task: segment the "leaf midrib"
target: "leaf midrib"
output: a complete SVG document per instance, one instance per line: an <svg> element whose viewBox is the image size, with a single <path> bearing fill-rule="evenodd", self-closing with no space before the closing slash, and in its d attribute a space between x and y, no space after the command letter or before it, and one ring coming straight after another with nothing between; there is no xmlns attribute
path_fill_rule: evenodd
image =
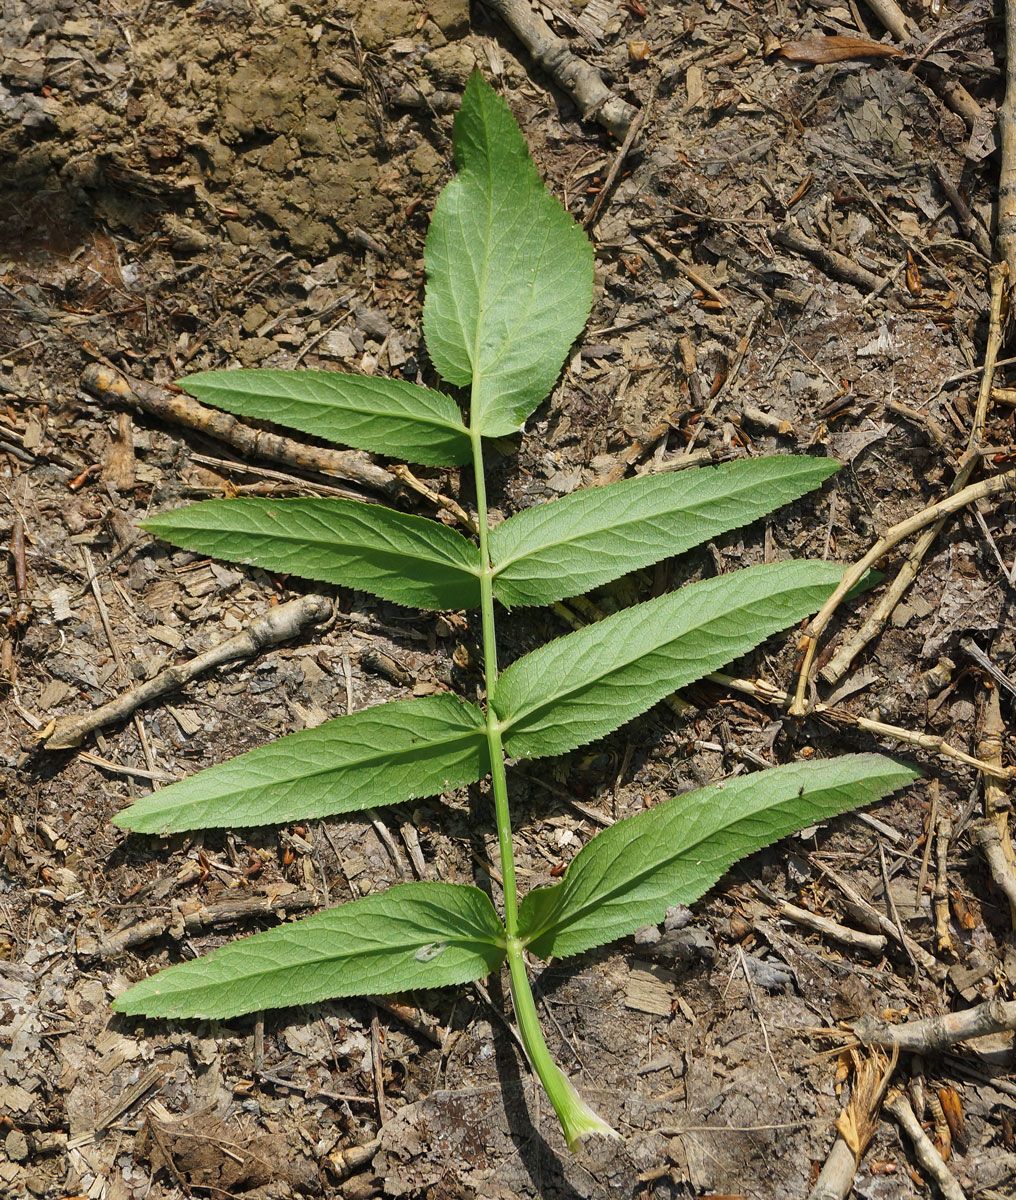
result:
<svg viewBox="0 0 1016 1200"><path fill-rule="evenodd" d="M464 436L467 432L465 425L454 421L429 409L427 415L422 417L415 412L379 413L367 406L367 399L357 404L345 403L341 391L337 391L337 403L294 394L281 397L283 401L314 409L321 415L327 415L333 408L348 413L354 413L369 421L386 420L404 421L411 424L422 424ZM237 387L236 389L223 388L226 397L231 401L237 396L249 396L249 389ZM207 395L203 401L217 407L226 407L222 400L216 401ZM333 374L359 381L361 377L351 373L327 372ZM399 397L395 395L394 400L399 403ZM424 393L429 389L420 388ZM209 385L216 388L222 385ZM278 420L276 424L285 424Z"/></svg>
<svg viewBox="0 0 1016 1200"><path fill-rule="evenodd" d="M458 571L467 576L479 578L483 570L478 564L475 568L448 558L443 558L439 563L421 551L398 548L386 548L373 543L359 543L353 539L339 544L334 537L328 538L321 534L301 535L283 528L272 532L259 531L253 535L248 531L242 531L240 536L256 536L277 541L297 543L302 547L323 548L327 551L338 552L357 558L356 551L369 551L382 558L393 558L399 561L409 560L424 563L432 567L441 566ZM183 531L187 534L207 534L224 537L237 536L235 531L209 529L198 526L193 526ZM380 536L388 536L384 530L372 530ZM370 554L362 554L363 561L370 563ZM161 518L152 518L153 524ZM173 537L182 536L176 531Z"/></svg>
<svg viewBox="0 0 1016 1200"><path fill-rule="evenodd" d="M220 791L206 797L179 801L166 815L188 806L207 803L213 800L222 801L227 797L240 795L245 791L265 789L274 785L281 787L313 780L341 770L365 769L373 765L391 765L418 758L421 746L412 746L396 752L389 750L375 750L364 757L282 778L275 776L266 784L256 783L225 793ZM453 735L426 742L426 748L448 752L475 739L481 746L486 744L486 726L478 726L472 729L460 731ZM204 777L208 772L201 772L195 779ZM150 813L157 814L160 810L154 807ZM232 759L227 766L240 760ZM249 763L245 769L250 770Z"/></svg>
<svg viewBox="0 0 1016 1200"><path fill-rule="evenodd" d="M597 894L569 916L567 924L561 925L560 932L565 932L593 912L602 909L626 891L638 886L654 873L667 867L680 857L686 856L711 839L732 829L746 821L758 817L761 813L768 812L796 798L788 797L761 810L755 810L750 814L741 816L725 825L720 829L715 828L686 843L680 850L644 869L609 891ZM530 945L553 930L553 923L546 923L538 933L526 936L526 944ZM568 897L563 894L557 905L558 912L567 901ZM629 851L633 842L628 842L623 852ZM563 889L568 885L565 879L559 886ZM582 951L570 951L566 953L578 953ZM832 787L823 790L837 790ZM809 802L814 797L810 793Z"/></svg>
<svg viewBox="0 0 1016 1200"><path fill-rule="evenodd" d="M718 614L711 612L700 617L695 624L684 628L666 641L655 644L647 650L637 653L585 680L580 684L543 701L532 708L523 711L509 720L502 718L501 731L503 737L508 740L520 722L540 719L551 709L580 697L584 692L625 671L652 654L665 653L670 646L701 631L703 627L718 619ZM764 598L757 597L719 615L728 619L733 612L739 612L750 606L761 603ZM609 631L608 622L623 623L612 615L590 628ZM615 615L618 619L623 618L640 606L633 606ZM672 592L671 596L681 595ZM702 673L709 672L707 667Z"/></svg>
<svg viewBox="0 0 1016 1200"><path fill-rule="evenodd" d="M367 950L360 949L350 952L247 972L231 979L197 982L183 989L178 986L171 992L153 993L153 996L172 1004L174 996L186 1004L187 996L199 991L230 988L256 981L263 982L277 976L281 977L289 972L341 963L345 960L364 960L394 953L415 951L436 941L443 942L446 946L468 950L485 958L480 949L500 948L497 942L476 936L471 938L440 936L435 930L426 941L415 939L393 945L389 943ZM151 976L154 981L159 976ZM239 942L230 945L243 945Z"/></svg>

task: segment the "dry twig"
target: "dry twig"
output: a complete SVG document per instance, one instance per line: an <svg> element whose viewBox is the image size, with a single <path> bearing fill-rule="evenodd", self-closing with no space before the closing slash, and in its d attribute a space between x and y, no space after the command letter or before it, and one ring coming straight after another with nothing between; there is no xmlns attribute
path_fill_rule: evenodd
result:
<svg viewBox="0 0 1016 1200"><path fill-rule="evenodd" d="M901 944L911 958L935 980L940 983L947 975L947 968L941 964L921 945L904 932L900 931L894 921L871 904L861 894L848 880L828 866L822 866L823 873L833 882L852 904L871 918L888 938Z"/></svg>
<svg viewBox="0 0 1016 1200"><path fill-rule="evenodd" d="M211 927L269 915L285 916L288 912L303 910L317 905L321 899L314 891L296 891L280 895L238 897L206 905L195 898L174 902L170 911L137 922L95 941L85 934L79 934L76 950L85 956L107 960L115 958L128 949L169 933L181 936Z"/></svg>
<svg viewBox="0 0 1016 1200"><path fill-rule="evenodd" d="M972 832L984 852L995 882L1010 901L1010 922L1016 930L1016 854L1011 841L1009 828L1010 798L997 781L985 774L984 787L985 823ZM988 763L1001 765L1003 740L1006 730L1001 716L999 689L993 686L988 692L983 712L981 735L978 741L978 752Z"/></svg>
<svg viewBox="0 0 1016 1200"><path fill-rule="evenodd" d="M1000 257L1007 269L1009 290L1016 286L1016 0L1004 0L1006 47L1006 86L1004 100L998 111L998 119L1001 147L1001 159L998 190L997 244Z"/></svg>
<svg viewBox="0 0 1016 1200"><path fill-rule="evenodd" d="M856 263L853 259L832 250L816 240L808 237L801 231L796 222L792 221L774 233L772 240L785 248L812 260L827 274L853 284L863 291L876 292L885 286L885 281L879 276Z"/></svg>
<svg viewBox="0 0 1016 1200"><path fill-rule="evenodd" d="M211 408L184 394L170 392L138 378L124 378L102 364L92 363L85 368L81 380L83 389L104 403L121 403L154 417L188 428L197 430L224 442L246 457L259 457L303 470L309 470L345 479L388 496L398 490L398 483L390 472L372 462L368 456L357 451L341 451L307 445L286 437L253 428L230 414Z"/></svg>
<svg viewBox="0 0 1016 1200"><path fill-rule="evenodd" d="M617 138L624 138L636 116L636 109L619 98L604 84L598 71L572 53L567 42L555 34L541 17L534 13L527 0L484 0L485 5L500 17L531 54L534 61L576 104L584 119L594 119Z"/></svg>
<svg viewBox="0 0 1016 1200"><path fill-rule="evenodd" d="M923 749L1003 779L1013 779L1014 770L975 757L950 745L939 735L921 733L856 715L840 706L818 703L811 711L811 715L830 724L852 727L874 735ZM761 680L738 679L719 672L706 675L707 680L750 695L763 702L786 707L791 703L788 693Z"/></svg>
<svg viewBox="0 0 1016 1200"><path fill-rule="evenodd" d="M844 944L874 955L881 955L886 948L887 940L884 935L868 933L850 928L828 918L784 901L779 906L780 915Z"/></svg>
<svg viewBox="0 0 1016 1200"><path fill-rule="evenodd" d="M948 854L950 840L952 835L952 822L949 814L945 813L939 819L935 830L929 829L928 834L929 842L934 834L937 845L936 876L933 893L937 949L939 953L954 955L951 934L947 882Z"/></svg>
<svg viewBox="0 0 1016 1200"><path fill-rule="evenodd" d="M722 308L726 308L728 304L721 292L698 271L686 264L675 254L665 247L649 234L643 231L638 231L637 236L652 252L661 258L717 303Z"/></svg>
<svg viewBox="0 0 1016 1200"><path fill-rule="evenodd" d="M958 222L963 232L985 259L990 260L992 256L991 241L986 231L973 214L966 202L942 165L936 162L935 169L940 185L954 211Z"/></svg>
<svg viewBox="0 0 1016 1200"><path fill-rule="evenodd" d="M945 1200L966 1200L966 1196L955 1177L948 1168L935 1146L925 1133L909 1102L900 1090L894 1090L886 1100L884 1107L896 1120L912 1142L916 1159L933 1181Z"/></svg>
<svg viewBox="0 0 1016 1200"><path fill-rule="evenodd" d="M86 714L65 716L52 720L39 736L47 750L62 750L79 746L86 736L98 729L131 716L143 705L181 687L212 667L251 656L297 635L308 625L325 620L332 611L331 602L324 597L312 594L282 604L251 622L244 631L188 661L168 668L149 680L123 693L108 703Z"/></svg>
<svg viewBox="0 0 1016 1200"><path fill-rule="evenodd" d="M591 206L582 223L584 228L591 233L595 233L595 228L606 206L618 175L632 147L637 136L644 124L656 94L656 85L654 84L651 93L632 121L622 142Z"/></svg>
<svg viewBox="0 0 1016 1200"><path fill-rule="evenodd" d="M928 82L950 109L958 114L971 130L981 115L978 103L964 87L933 63L920 61L912 69ZM907 42L920 31L918 27L899 7L894 0L871 0L868 7L898 42Z"/></svg>
<svg viewBox="0 0 1016 1200"><path fill-rule="evenodd" d="M993 821L986 821L972 827L972 835L983 851L994 881L1009 901L1011 915L1016 913L1016 873L1013 869L1013 865L1007 857L999 830Z"/></svg>
<svg viewBox="0 0 1016 1200"><path fill-rule="evenodd" d="M879 634L899 601L913 583L922 562L944 526L948 512L943 510L918 537L907 560L895 578L884 591L859 632L838 650L820 672L824 680L833 684L840 679L858 653ZM964 493L975 468L980 461L980 447L983 441L987 410L992 390L991 383L1002 342L1001 311L1003 292L1003 272L997 265L991 269L991 304L988 336L976 407L966 451L948 493L953 498ZM802 702L816 647L816 633L814 620L808 630L813 639L808 645L798 687L798 701ZM905 522L891 530L887 536L903 526Z"/></svg>
<svg viewBox="0 0 1016 1200"><path fill-rule="evenodd" d="M932 1054L964 1040L1016 1029L1016 1001L1004 1001L996 997L972 1008L899 1024L891 1024L870 1016L861 1017L853 1026L852 1032L864 1046L896 1047L902 1052Z"/></svg>
<svg viewBox="0 0 1016 1200"><path fill-rule="evenodd" d="M896 545L945 517L980 499L999 494L1016 486L1016 470L1011 470L973 484L895 525L859 560L849 567L841 583L813 620L809 624L806 631L806 653L799 677L797 693L789 711L793 715L804 715L807 710L806 695L811 666L813 662L818 639L848 592Z"/></svg>

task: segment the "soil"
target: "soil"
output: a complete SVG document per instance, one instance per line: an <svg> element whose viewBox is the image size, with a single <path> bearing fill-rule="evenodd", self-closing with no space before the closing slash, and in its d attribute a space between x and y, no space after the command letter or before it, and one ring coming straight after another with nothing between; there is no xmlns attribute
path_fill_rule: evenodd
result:
<svg viewBox="0 0 1016 1200"><path fill-rule="evenodd" d="M427 215L451 170L452 113L468 74L478 66L510 102L547 181L581 221L617 155L617 143L582 115L483 5L459 0L119 0L2 0L0 69L0 518L12 541L5 574L0 875L0 1189L12 1197L344 1196L445 1197L806 1197L847 1096L842 1023L866 1014L920 1017L1008 995L1016 974L1009 910L970 834L983 802L978 774L955 760L805 719L711 683L689 690L682 715L664 705L602 743L511 779L523 887L546 884L605 820L722 776L801 755L889 747L921 763L924 780L871 812L814 827L740 864L692 910L690 923L544 968L538 980L552 1052L623 1138L569 1152L512 1039L501 981L428 996L329 1003L220 1024L151 1022L114 1016L109 1001L141 976L302 911L419 876L488 884L497 844L482 788L350 820L163 839L122 835L109 818L151 787L356 706L477 683L473 630L457 615L417 614L339 590L330 623L243 663L224 666L65 753L42 749L46 728L221 642L303 584L178 553L136 529L143 516L204 496L309 494L353 484L243 457L217 439L83 391L82 372L97 362L161 387L193 371L237 365L320 366L431 380L420 328ZM817 496L595 597L605 610L717 571L790 556L856 560L888 526L945 495L968 439L987 331L987 258L997 179L993 117L1001 96L1001 21L979 0L959 11L913 8L926 56L793 62L779 45L838 33L890 41L864 4L555 2L546 17L646 120L597 221L595 313L557 388L492 472L499 514L635 471L671 469L691 448L706 462L779 451L834 456L844 468ZM991 687L1011 711L1013 512L1007 500L964 510L945 526L894 617L846 675L846 708L977 752ZM949 1164L969 1196L1012 1196L1016 1174L1012 1036L900 1064L897 1078L958 1097L966 1122ZM855 927L866 918L830 881L830 867L936 958L938 973L891 941L883 956L841 946L779 916L784 898ZM920 1197L926 1185L895 1125L882 1121L857 1171L855 1196ZM731 671L792 687L794 637L787 634ZM504 622L505 659L566 628L557 615L515 613ZM791 228L882 280L876 289L780 239ZM994 463L1010 461L1013 408L989 411ZM943 101L942 78L963 82L979 115L969 125ZM469 506L469 485L453 472L422 472L428 486ZM822 650L859 626L873 599L844 607ZM935 941L935 878L949 903L947 946ZM944 815L953 822L942 876L930 834ZM961 189L973 223L961 224L936 169ZM881 564L893 577L911 549L907 542ZM435 515L414 492L401 505Z"/></svg>

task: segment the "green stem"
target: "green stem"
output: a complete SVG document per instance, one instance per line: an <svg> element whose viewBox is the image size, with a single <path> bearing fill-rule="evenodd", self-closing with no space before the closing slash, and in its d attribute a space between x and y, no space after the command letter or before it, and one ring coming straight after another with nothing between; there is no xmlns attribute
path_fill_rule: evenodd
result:
<svg viewBox="0 0 1016 1200"><path fill-rule="evenodd" d="M516 937L518 930L518 900L504 760L504 751L496 715L489 700L498 677L496 635L493 601L493 575L489 554L488 539L489 531L481 436L471 432L478 517L478 532L482 571L480 578L482 632L485 682L487 691L486 728L492 775L492 787L499 844L505 911L505 928L510 939Z"/></svg>
<svg viewBox="0 0 1016 1200"><path fill-rule="evenodd" d="M617 1137L616 1132L586 1105L570 1082L553 1061L543 1036L524 961L523 944L518 935L518 901L510 815L501 730L490 699L498 677L493 591L493 573L489 553L489 531L481 436L471 430L478 519L478 533L482 570L480 578L482 635L485 679L487 692L486 725L504 897L506 940L513 1004L526 1053L558 1115L570 1149L575 1150L583 1137L589 1134Z"/></svg>
<svg viewBox="0 0 1016 1200"><path fill-rule="evenodd" d="M569 1149L576 1152L583 1137L592 1134L618 1139L618 1133L590 1108L553 1060L544 1039L524 961L522 942L517 938L508 937L507 951L513 1004L523 1043L531 1065L540 1079L560 1121Z"/></svg>

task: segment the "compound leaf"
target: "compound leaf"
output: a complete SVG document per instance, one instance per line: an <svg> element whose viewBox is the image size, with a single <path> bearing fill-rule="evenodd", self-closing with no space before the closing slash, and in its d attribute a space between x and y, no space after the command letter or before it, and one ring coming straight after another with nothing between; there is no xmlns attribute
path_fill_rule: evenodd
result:
<svg viewBox="0 0 1016 1200"><path fill-rule="evenodd" d="M428 283L423 315L427 348L439 375L454 386L472 385L471 429L490 438L514 433L553 386L571 344L587 321L592 299L592 247L585 234L543 184L520 131L506 104L476 72L469 81L453 128L457 176L446 186L436 205L426 244Z"/></svg>
<svg viewBox="0 0 1016 1200"><path fill-rule="evenodd" d="M412 462L435 466L456 465L470 460L471 445L456 402L446 395L406 381L311 369L294 370L258 368L198 373L179 380L179 386L203 402L241 416L267 421L330 441Z"/></svg>
<svg viewBox="0 0 1016 1200"><path fill-rule="evenodd" d="M118 1012L159 1017L224 1019L259 1010L312 1003L331 998L450 986L477 979L498 968L503 959L505 931L487 895L475 887L450 883L418 882L398 886L228 945L206 957L180 964L136 984L113 1003Z"/></svg>
<svg viewBox="0 0 1016 1200"><path fill-rule="evenodd" d="M638 927L661 922L669 906L696 901L735 862L802 827L874 801L912 782L919 774L907 766L882 755L863 754L810 763L798 763L740 777L683 794L615 824L592 839L573 859L559 885L529 891L520 908L520 935L533 953L545 958L571 955L633 933Z"/></svg>
<svg viewBox="0 0 1016 1200"><path fill-rule="evenodd" d="M438 609L467 609L479 605L479 549L457 532L434 521L357 501L327 498L287 499L277 500L246 498L238 500L209 500L144 520L143 529L172 543L208 555L302 577L360 589L404 605Z"/></svg>
<svg viewBox="0 0 1016 1200"><path fill-rule="evenodd" d="M286 736L146 796L113 818L116 825L141 833L160 834L194 829L263 825L346 813L437 794L479 780L490 771L484 715L477 707L449 694L382 704Z"/></svg>
<svg viewBox="0 0 1016 1200"><path fill-rule="evenodd" d="M505 606L546 604L588 591L628 572L683 552L726 531L751 522L820 485L840 465L828 459L784 455L742 461L712 468L638 478L591 489L523 511L496 527L490 535L491 558L495 569L494 593Z"/></svg>
<svg viewBox="0 0 1016 1200"><path fill-rule="evenodd" d="M761 641L819 608L842 577L842 567L814 562L789 562L751 568L692 584L680 590L616 613L595 624L558 639L517 660L499 677L491 700L501 723L507 750L515 756L538 757L567 751L612 731L676 689L694 681L756 647Z"/></svg>

